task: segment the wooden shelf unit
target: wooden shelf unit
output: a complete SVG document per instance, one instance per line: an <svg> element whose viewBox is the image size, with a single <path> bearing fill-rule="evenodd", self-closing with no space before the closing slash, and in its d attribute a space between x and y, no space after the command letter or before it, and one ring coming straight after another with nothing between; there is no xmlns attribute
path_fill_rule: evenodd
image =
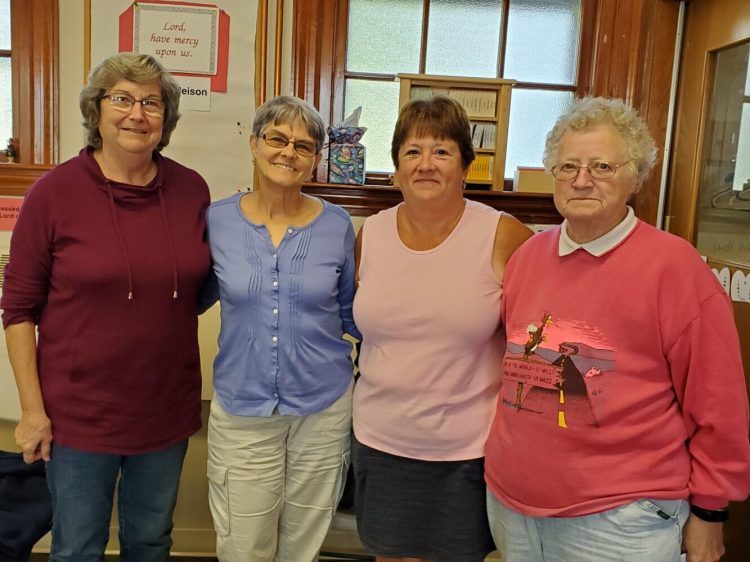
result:
<svg viewBox="0 0 750 562"><path fill-rule="evenodd" d="M446 94L455 99L465 107L471 123L487 123L495 125L493 148L474 147L478 158L472 166L481 162L488 157L492 159L491 172L486 179L467 179L467 184L490 185L492 191L503 191L511 92L515 80L492 78L476 78L403 73L397 75L400 83L399 108L415 97L428 97L435 94Z"/></svg>

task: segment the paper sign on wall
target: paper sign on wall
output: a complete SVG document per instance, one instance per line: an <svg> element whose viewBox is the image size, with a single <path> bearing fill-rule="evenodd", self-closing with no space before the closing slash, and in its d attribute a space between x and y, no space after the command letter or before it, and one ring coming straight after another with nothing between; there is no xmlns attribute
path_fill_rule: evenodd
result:
<svg viewBox="0 0 750 562"><path fill-rule="evenodd" d="M190 111L211 111L211 105L210 90L211 88L210 79L206 78L189 76L177 76L175 77L181 88L180 106L180 111L192 110Z"/></svg>
<svg viewBox="0 0 750 562"><path fill-rule="evenodd" d="M215 5L154 0L150 2L135 2L119 17L119 50L123 51L150 54L157 58L174 75L200 76L209 77L211 91L226 92L229 39L229 16Z"/></svg>
<svg viewBox="0 0 750 562"><path fill-rule="evenodd" d="M0 231L12 231L15 225L23 199L21 198L0 198Z"/></svg>

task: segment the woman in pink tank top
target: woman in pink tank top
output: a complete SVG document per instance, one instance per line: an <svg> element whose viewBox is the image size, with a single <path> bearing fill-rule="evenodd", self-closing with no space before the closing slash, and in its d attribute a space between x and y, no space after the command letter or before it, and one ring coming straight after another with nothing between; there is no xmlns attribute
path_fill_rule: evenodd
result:
<svg viewBox="0 0 750 562"><path fill-rule="evenodd" d="M356 482L355 504L360 540L382 560L417 559L439 562L480 562L494 548L486 518L483 472L484 445L491 423L500 382L504 337L500 319L501 280L506 261L532 232L511 216L463 198L463 186L474 155L469 120L463 108L452 98L437 96L428 100L413 100L403 107L394 132L391 151L396 170L395 179L405 202L367 219L356 241L358 290L354 305L355 320L363 335L360 363L361 376L355 389L353 462Z"/></svg>

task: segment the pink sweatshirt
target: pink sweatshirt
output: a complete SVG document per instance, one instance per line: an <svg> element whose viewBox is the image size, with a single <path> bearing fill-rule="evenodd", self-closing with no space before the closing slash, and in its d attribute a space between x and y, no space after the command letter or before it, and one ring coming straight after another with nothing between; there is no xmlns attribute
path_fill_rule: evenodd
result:
<svg viewBox="0 0 750 562"><path fill-rule="evenodd" d="M500 214L489 207L467 200L464 214L450 236L436 248L426 251L412 251L402 243L397 232L395 207L368 218L363 227L363 243L359 270L360 282L354 303L354 318L363 336L360 363L361 375L354 392L354 432L359 441L373 448L396 455L425 460L462 460L482 457L499 387L503 340L499 311L501 287L492 269L493 244Z"/></svg>
<svg viewBox="0 0 750 562"><path fill-rule="evenodd" d="M515 253L506 269L504 307L508 339L501 393L487 448L486 477L490 491L510 508L529 516L579 516L603 511L639 498L686 499L709 510L725 506L729 500L743 500L750 490L750 446L748 442L748 405L737 333L729 300L714 276L688 243L639 221L629 236L612 250L597 258L581 249L561 258L558 254L559 227L535 236Z"/></svg>

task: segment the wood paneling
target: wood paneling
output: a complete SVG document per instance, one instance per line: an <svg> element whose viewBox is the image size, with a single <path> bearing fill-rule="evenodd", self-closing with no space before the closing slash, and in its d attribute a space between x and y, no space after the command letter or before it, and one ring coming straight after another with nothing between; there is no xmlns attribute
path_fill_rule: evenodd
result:
<svg viewBox="0 0 750 562"><path fill-rule="evenodd" d="M296 96L306 99L317 108L325 122L330 123L334 122L334 93L340 89L338 97L343 104L343 77L334 75L334 66L336 57L344 57L345 53L336 51L336 34L346 30L346 10L347 2L343 0L307 0L294 3L293 34L293 81L292 88Z"/></svg>
<svg viewBox="0 0 750 562"><path fill-rule="evenodd" d="M399 190L393 187L373 186L354 186L318 183L308 183L303 186L304 192L327 200L344 208L353 216L368 216L400 203L403 199ZM508 212L526 224L559 224L562 220L553 203L551 194L501 192L483 190L464 190L465 198L484 203L496 209Z"/></svg>
<svg viewBox="0 0 750 562"><path fill-rule="evenodd" d="M638 217L652 224L656 224L665 143L671 81L680 3L673 0L612 0L599 3L596 19L597 25L594 50L591 95L621 98L638 110L647 123L659 149L660 156L651 174L632 203Z"/></svg>
<svg viewBox="0 0 750 562"><path fill-rule="evenodd" d="M11 33L13 91L14 135L18 140L19 163L51 164L57 161L58 153L57 123L58 119L58 33L57 26L58 0L11 0Z"/></svg>
<svg viewBox="0 0 750 562"><path fill-rule="evenodd" d="M667 123L676 44L676 37L679 14L679 3L669 0L663 0L656 2L647 2L644 7L642 28L645 32L642 38L639 62L640 72L629 78L640 85L635 106L645 120L657 144L659 155L651 174L632 202L636 215L652 224L656 225L663 168L667 163L668 157L664 151L668 138Z"/></svg>

